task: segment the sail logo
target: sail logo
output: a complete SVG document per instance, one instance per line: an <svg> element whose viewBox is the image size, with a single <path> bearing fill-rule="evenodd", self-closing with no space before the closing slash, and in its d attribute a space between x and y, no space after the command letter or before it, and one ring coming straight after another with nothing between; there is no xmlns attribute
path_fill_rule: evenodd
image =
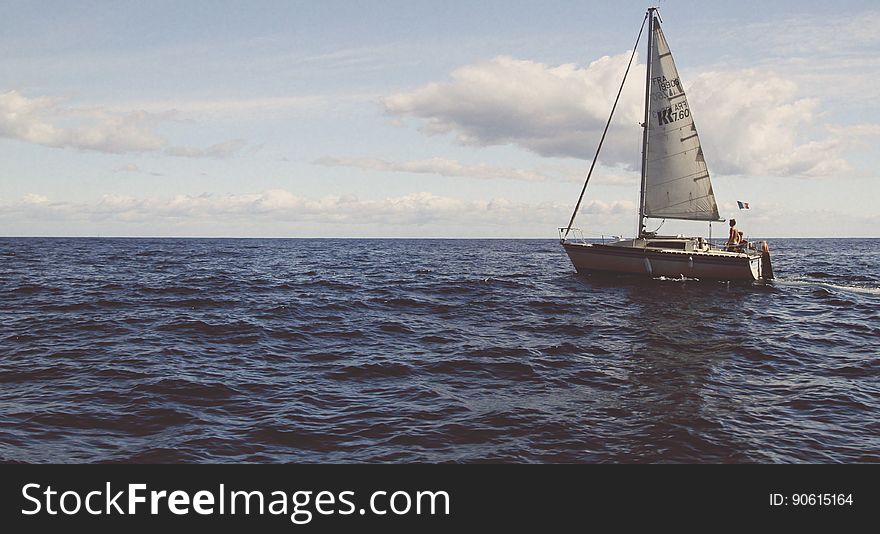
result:
<svg viewBox="0 0 880 534"><path fill-rule="evenodd" d="M672 107L657 112L658 122L660 126L668 124L673 121L672 114Z"/></svg>
<svg viewBox="0 0 880 534"><path fill-rule="evenodd" d="M662 126L678 120L686 118L690 116L690 112L688 108L680 105L678 105L674 111L672 107L669 107L657 112L658 125Z"/></svg>

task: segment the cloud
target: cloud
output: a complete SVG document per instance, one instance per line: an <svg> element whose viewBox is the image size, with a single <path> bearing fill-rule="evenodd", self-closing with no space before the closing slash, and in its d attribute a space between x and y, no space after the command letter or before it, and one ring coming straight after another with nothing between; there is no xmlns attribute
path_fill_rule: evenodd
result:
<svg viewBox="0 0 880 534"><path fill-rule="evenodd" d="M0 94L0 136L52 147L69 147L115 153L150 151L160 149L166 142L154 131L160 116L140 111L113 114L100 110L70 110L62 107L60 99L47 97L27 98L15 90ZM61 126L57 124L64 121L77 123L69 126Z"/></svg>
<svg viewBox="0 0 880 534"><path fill-rule="evenodd" d="M150 100L138 100L114 103L112 107L126 109L135 108L157 113L172 113L177 117L202 120L247 120L256 117L277 117L281 115L327 113L329 109L342 103L374 101L377 95L355 94L346 94L342 95L298 95L277 97L184 99Z"/></svg>
<svg viewBox="0 0 880 534"><path fill-rule="evenodd" d="M437 157L421 160L393 162L375 158L354 158L325 157L315 160L313 164L335 167L348 167L374 171L405 173L432 174L448 177L459 177L479 179L508 179L535 182L551 181L570 182L583 182L587 170L556 166L548 166L539 170L531 170L494 166L484 164L468 165L455 160ZM631 185L638 182L638 176L621 169L611 169L598 167L592 179L593 183L601 183L607 185Z"/></svg>
<svg viewBox="0 0 880 534"><path fill-rule="evenodd" d="M819 118L817 99L796 98L797 86L792 82L778 77L767 71L754 69L701 73L687 89L709 163L711 168L724 174L751 174L785 176L820 176L837 174L849 170L847 162L840 156L841 142L838 136L814 139L802 135Z"/></svg>
<svg viewBox="0 0 880 534"><path fill-rule="evenodd" d="M480 146L514 144L543 156L562 156L591 159L617 90L629 53L597 59L585 68L570 64L553 67L542 63L503 56L454 70L450 81L432 83L412 91L387 96L383 101L387 113L400 117L413 117L422 121L422 131L428 134L453 133L459 143ZM837 137L818 137L828 131L810 129L820 116L818 100L797 98L797 85L766 70L744 69L724 72L708 72L698 75L691 84L685 82L704 145L724 148L707 152L710 168L725 173L813 176L838 173L849 168L840 155L841 146ZM631 170L639 169L638 124L642 119L643 86L632 81L644 79L644 64L633 68L600 159L601 163Z"/></svg>
<svg viewBox="0 0 880 534"><path fill-rule="evenodd" d="M229 158L235 156L247 144L242 140L239 139L213 145L206 148L186 147L170 147L164 151L166 154L177 157L200 158L223 159Z"/></svg>
<svg viewBox="0 0 880 534"><path fill-rule="evenodd" d="M47 196L31 193L22 197L21 204L26 206L31 205L43 205L48 204L49 200Z"/></svg>
<svg viewBox="0 0 880 534"><path fill-rule="evenodd" d="M746 67L758 67L771 71L781 78L791 80L811 96L820 98L837 115L864 116L864 110L874 108L880 92L876 81L880 60L877 53L880 37L877 27L880 22L880 11L870 11L815 15L799 11L783 20L742 24L710 24L711 30L699 35L692 35L693 43L711 39L720 49L736 50L735 54L723 54L716 58L717 66L712 69L722 71Z"/></svg>
<svg viewBox="0 0 880 534"><path fill-rule="evenodd" d="M629 56L624 54L613 57L604 57L583 68L570 64L552 67L537 62L502 56L492 60L462 67L454 71L449 82L433 83L410 92L388 96L383 101L386 111L394 115L416 117L424 121L422 130L430 134L454 132L459 143L473 145L496 145L513 143L544 156L591 157L598 139L597 133L604 124ZM618 117L622 123L638 124L640 112L638 84L627 84ZM610 161L621 160L622 154L618 156Z"/></svg>
<svg viewBox="0 0 880 534"><path fill-rule="evenodd" d="M62 99L49 97L28 98L15 90L0 93L0 137L56 148L71 148L117 154L157 152L165 149L169 155L192 157L223 158L234 156L245 144L243 140L235 140L213 145L206 148L174 147L166 148L168 143L158 132L159 124L173 116L173 112L151 113L142 110L132 111L111 111L100 108L78 108L64 107Z"/></svg>
<svg viewBox="0 0 880 534"><path fill-rule="evenodd" d="M777 236L794 237L837 237L876 236L878 224L880 224L880 214L872 211L854 210L850 211L819 207L804 207L797 203L755 200L748 210L739 210L734 203L726 203L720 208L730 214L734 214L740 228L753 237Z"/></svg>
<svg viewBox="0 0 880 534"><path fill-rule="evenodd" d="M880 124L876 123L861 123L846 127L847 133L860 136L880 136Z"/></svg>
<svg viewBox="0 0 880 534"><path fill-rule="evenodd" d="M837 136L849 139L862 139L880 136L880 124L876 123L860 123L848 125L826 125L828 131Z"/></svg>
<svg viewBox="0 0 880 534"><path fill-rule="evenodd" d="M114 172L126 172L135 173L142 172L138 165L130 163L115 169L114 168Z"/></svg>
<svg viewBox="0 0 880 534"><path fill-rule="evenodd" d="M481 199L456 198L422 191L393 197L362 199L352 195L333 195L316 198L305 197L284 189L272 189L256 193L217 195L208 193L157 198L139 198L129 195L109 194L84 202L54 201L46 196L32 193L13 201L0 201L0 221L8 235L182 235L312 235L335 236L373 235L426 237L459 235L470 237L477 235L553 237L555 229L567 222L573 207L571 203L514 201L503 198ZM843 213L828 209L802 209L787 203L755 202L749 212L741 212L731 203L724 204L725 211L736 214L749 234L756 236L799 236L834 235L842 222L847 224L846 236L875 235L879 216L875 213ZM581 207L580 225L588 236L627 233L633 224L636 203L626 200L590 200Z"/></svg>
<svg viewBox="0 0 880 534"><path fill-rule="evenodd" d="M555 179L539 172L520 169L490 166L485 164L467 165L457 161L438 157L422 160L394 162L371 158L345 158L326 157L313 161L317 165L351 167L366 170L428 174L435 174L448 177L464 177L482 179L509 179L539 182Z"/></svg>
<svg viewBox="0 0 880 534"><path fill-rule="evenodd" d="M880 34L876 31L880 22L880 11L868 10L860 13L848 13L815 15L803 12L795 12L783 21L770 21L731 25L715 24L712 29L712 38L736 41L742 47L759 51L758 58L773 54L785 57L830 54L837 56L854 51L865 50L880 44Z"/></svg>

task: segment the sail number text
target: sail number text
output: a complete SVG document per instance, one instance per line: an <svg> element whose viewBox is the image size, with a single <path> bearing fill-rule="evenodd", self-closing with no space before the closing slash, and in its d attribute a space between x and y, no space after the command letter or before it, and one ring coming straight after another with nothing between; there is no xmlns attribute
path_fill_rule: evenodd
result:
<svg viewBox="0 0 880 534"><path fill-rule="evenodd" d="M659 125L663 125L686 118L690 116L690 111L685 102L680 102L674 105L656 112L657 119Z"/></svg>

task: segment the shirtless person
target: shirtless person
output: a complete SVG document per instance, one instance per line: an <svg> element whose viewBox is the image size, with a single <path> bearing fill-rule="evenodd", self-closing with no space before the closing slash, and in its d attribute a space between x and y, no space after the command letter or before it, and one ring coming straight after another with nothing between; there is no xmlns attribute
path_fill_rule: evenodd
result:
<svg viewBox="0 0 880 534"><path fill-rule="evenodd" d="M729 236L726 246L726 251L735 251L740 248L743 243L743 233L735 228L736 223L736 219L731 219L729 222L730 227Z"/></svg>

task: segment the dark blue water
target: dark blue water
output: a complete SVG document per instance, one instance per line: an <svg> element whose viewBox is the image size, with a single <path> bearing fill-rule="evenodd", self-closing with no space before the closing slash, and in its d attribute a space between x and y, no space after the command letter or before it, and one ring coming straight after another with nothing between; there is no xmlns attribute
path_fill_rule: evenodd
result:
<svg viewBox="0 0 880 534"><path fill-rule="evenodd" d="M552 240L279 240L0 238L0 460L35 462L473 462L855 462L880 460L880 240L774 240L771 244L778 280L770 286L740 286L696 281L601 279L577 276L560 246Z"/></svg>

